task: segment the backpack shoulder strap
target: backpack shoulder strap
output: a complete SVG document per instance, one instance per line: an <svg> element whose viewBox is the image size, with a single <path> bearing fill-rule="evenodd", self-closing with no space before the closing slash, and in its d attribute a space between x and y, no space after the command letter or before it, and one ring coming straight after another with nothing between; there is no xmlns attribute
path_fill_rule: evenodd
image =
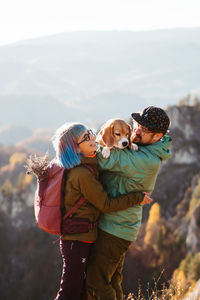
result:
<svg viewBox="0 0 200 300"><path fill-rule="evenodd" d="M72 217L72 216L77 210L86 200L83 196L82 196L69 211L64 215L63 219L66 219L68 217ZM95 172L93 168L90 165L84 164L85 167L90 170L90 171L95 177Z"/></svg>
<svg viewBox="0 0 200 300"><path fill-rule="evenodd" d="M88 164L84 164L85 167L90 170L90 171L95 177L95 172L93 168L89 165Z"/></svg>
<svg viewBox="0 0 200 300"><path fill-rule="evenodd" d="M63 219L66 219L68 217L72 217L72 216L77 210L85 201L86 199L83 197L81 197L69 211L64 215Z"/></svg>

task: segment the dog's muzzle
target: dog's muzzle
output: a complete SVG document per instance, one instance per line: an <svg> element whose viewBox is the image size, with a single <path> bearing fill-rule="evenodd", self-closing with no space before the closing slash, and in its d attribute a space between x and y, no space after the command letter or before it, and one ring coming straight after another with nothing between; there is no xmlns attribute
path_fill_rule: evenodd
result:
<svg viewBox="0 0 200 300"><path fill-rule="evenodd" d="M127 147L128 143L129 142L125 141L123 143L122 141L122 146L125 147Z"/></svg>
<svg viewBox="0 0 200 300"><path fill-rule="evenodd" d="M122 138L118 143L119 148L123 149L127 147L129 144L129 142L127 138Z"/></svg>

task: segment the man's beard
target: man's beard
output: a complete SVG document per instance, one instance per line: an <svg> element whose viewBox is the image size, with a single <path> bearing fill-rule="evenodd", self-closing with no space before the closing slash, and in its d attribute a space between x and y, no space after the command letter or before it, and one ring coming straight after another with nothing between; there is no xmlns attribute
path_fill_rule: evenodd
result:
<svg viewBox="0 0 200 300"><path fill-rule="evenodd" d="M138 144L138 145L142 143L142 137L140 135L134 134L133 136L132 134L131 141L133 143Z"/></svg>
<svg viewBox="0 0 200 300"><path fill-rule="evenodd" d="M145 145L142 141L142 136L140 135L134 134L133 136L132 134L131 141L131 142L137 144L139 146L144 146L149 144L145 143Z"/></svg>
<svg viewBox="0 0 200 300"><path fill-rule="evenodd" d="M135 134L131 136L131 142L137 144L138 146L142 146L151 145L151 143L152 145L151 140L148 142L143 143L142 140L142 136L140 135Z"/></svg>

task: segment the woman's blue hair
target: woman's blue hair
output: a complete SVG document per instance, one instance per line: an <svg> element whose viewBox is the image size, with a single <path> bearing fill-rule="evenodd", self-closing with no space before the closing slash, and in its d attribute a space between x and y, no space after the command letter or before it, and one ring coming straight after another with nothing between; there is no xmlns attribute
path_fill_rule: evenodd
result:
<svg viewBox="0 0 200 300"><path fill-rule="evenodd" d="M52 141L54 148L56 152L56 157L59 164L61 166L67 169L73 168L81 163L81 153L80 153L77 141L80 136L87 130L87 127L82 124L78 123L69 123L71 124L66 123L59 128L58 129L52 139Z"/></svg>

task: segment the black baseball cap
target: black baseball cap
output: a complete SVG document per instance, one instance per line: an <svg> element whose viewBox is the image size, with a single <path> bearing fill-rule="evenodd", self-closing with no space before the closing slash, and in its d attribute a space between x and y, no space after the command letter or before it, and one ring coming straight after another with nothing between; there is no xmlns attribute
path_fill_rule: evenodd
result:
<svg viewBox="0 0 200 300"><path fill-rule="evenodd" d="M165 134L167 131L170 124L170 120L168 116L164 110L160 108L152 106L150 106L146 108L140 113L132 113L131 115L133 119L141 125L153 132L161 133Z"/></svg>

